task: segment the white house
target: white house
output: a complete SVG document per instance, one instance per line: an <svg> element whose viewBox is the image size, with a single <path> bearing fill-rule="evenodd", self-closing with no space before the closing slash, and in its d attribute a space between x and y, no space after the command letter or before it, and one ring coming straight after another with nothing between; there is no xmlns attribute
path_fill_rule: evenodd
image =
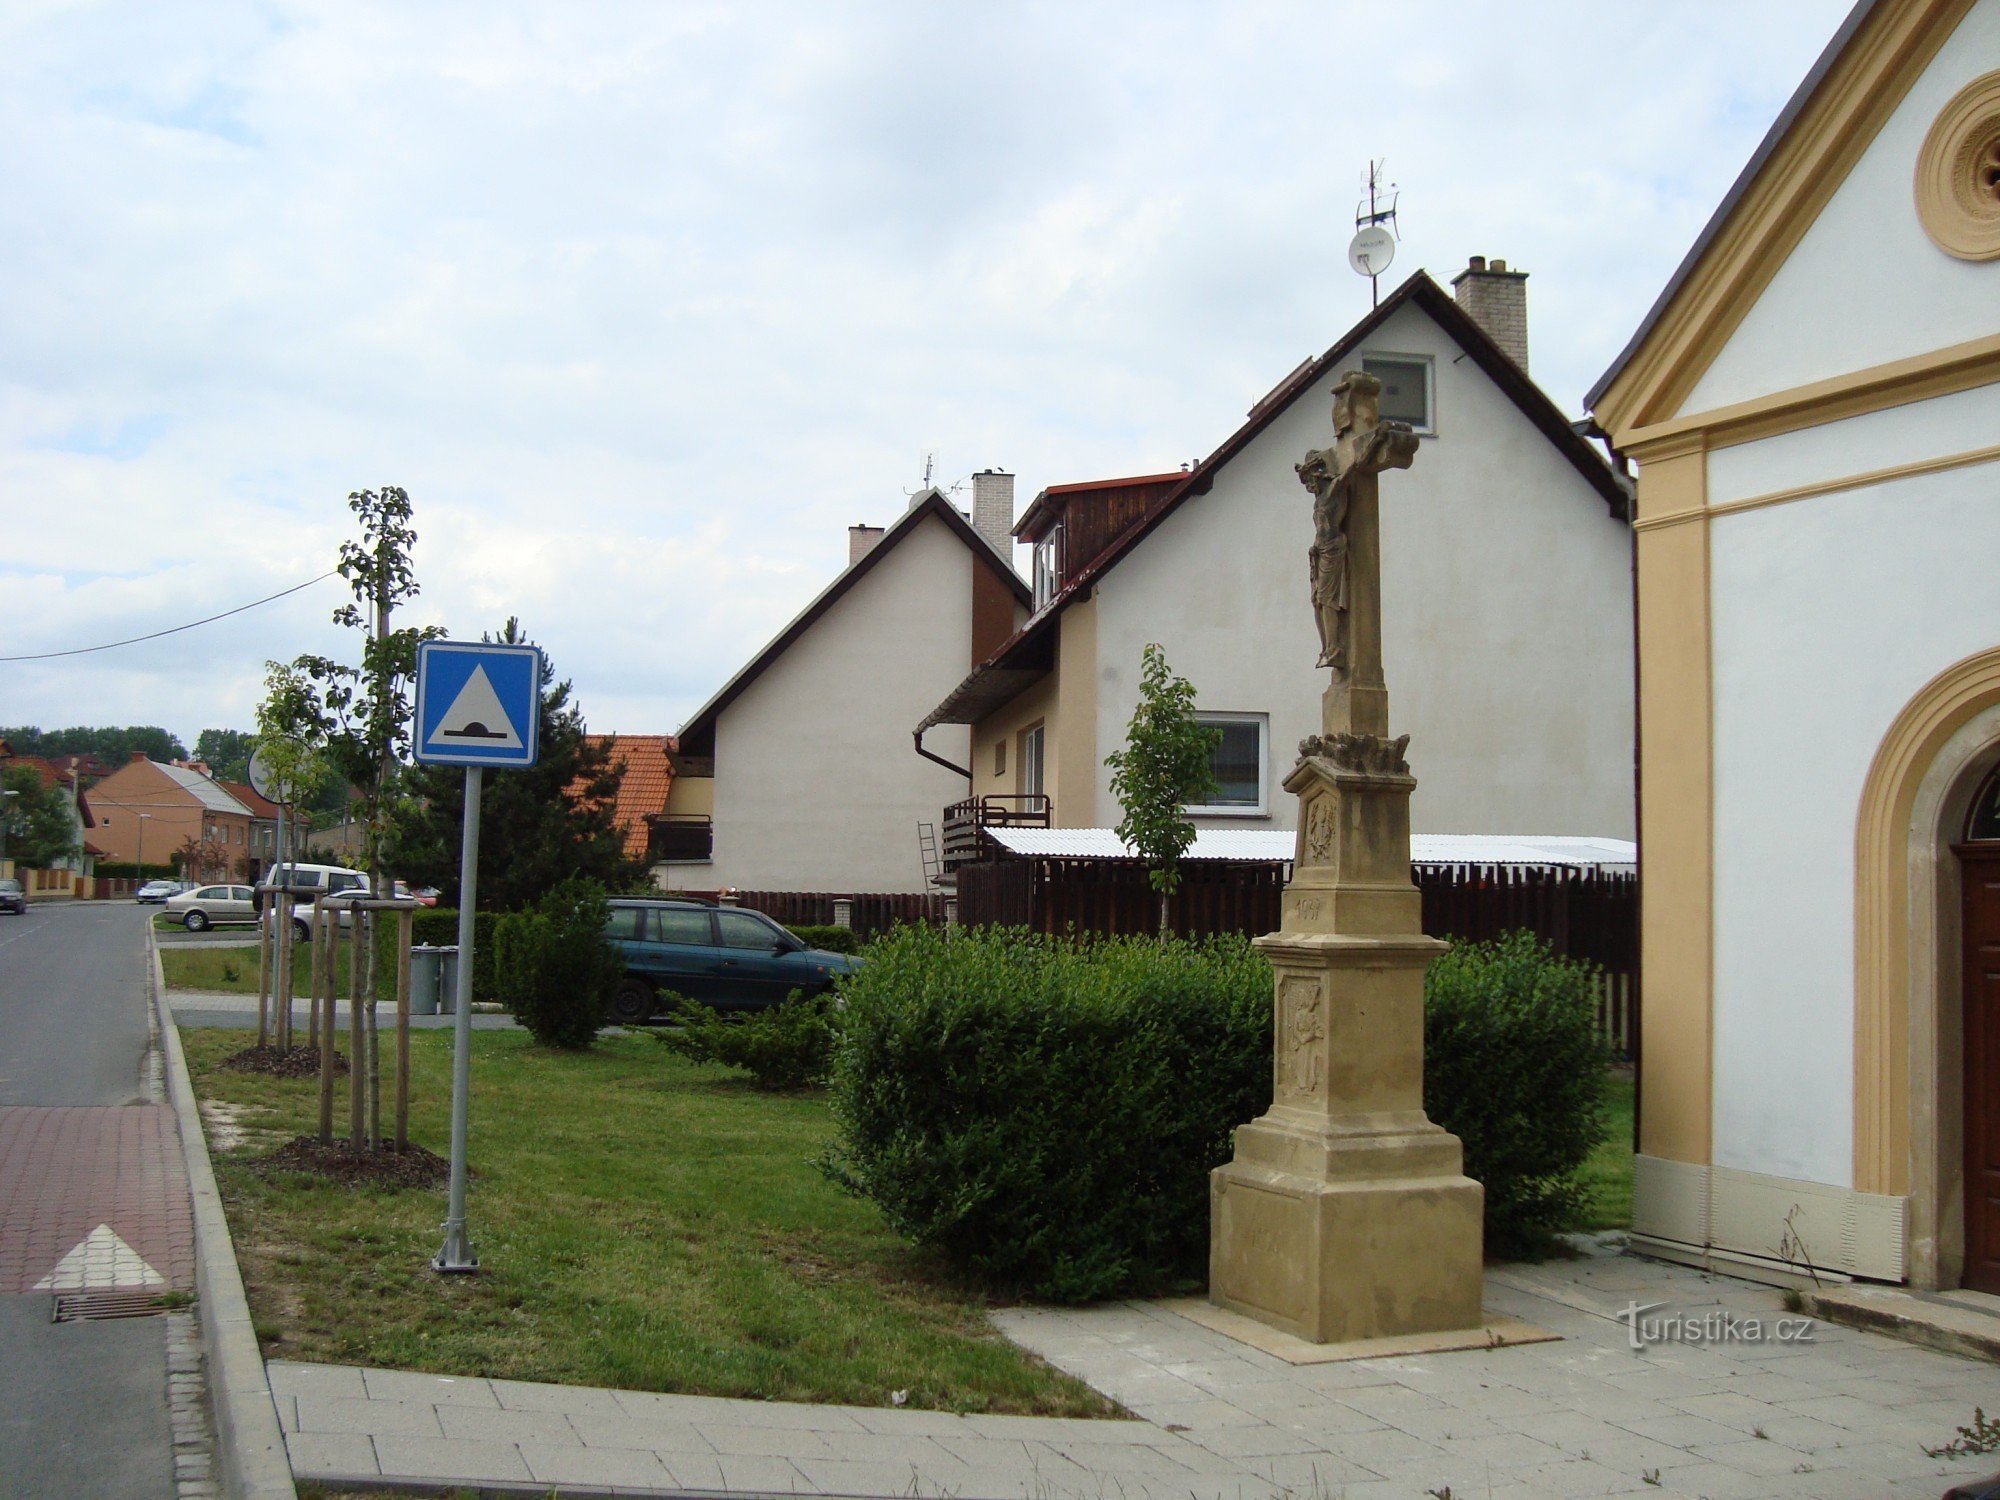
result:
<svg viewBox="0 0 2000 1500"><path fill-rule="evenodd" d="M1191 470L1045 489L1015 530L1036 549L1034 616L918 720L927 744L952 726L972 727L971 790L989 819L1047 811L1056 827L1108 827L1121 819L1103 760L1126 739L1145 644L1160 642L1172 669L1195 685L1199 710L1221 729L1215 799L1193 812L1205 827L1291 828L1295 809L1280 787L1305 735L1317 733L1322 672L1307 580L1312 498L1294 471L1308 451L1332 444L1331 387L1344 369L1363 368L1384 379L1382 416L1410 421L1423 438L1412 469L1386 475L1381 488L1382 622L1394 733L1410 732L1417 832L1631 837L1634 818L1631 560L1626 487L1526 374L1525 274L1477 259L1455 281L1457 301L1419 271L1321 356L1306 361L1252 408L1244 425Z"/></svg>
<svg viewBox="0 0 2000 1500"><path fill-rule="evenodd" d="M1026 614L1028 589L1006 559L1013 506L1013 476L989 470L974 476L974 512L970 521L937 489L925 490L892 526L850 528L850 564L800 615L728 681L679 731L666 813L678 858L655 871L664 884L680 888L830 892L914 892L926 888L918 834L964 786L954 771L912 756L909 728L950 685L1012 633ZM934 747L962 764L967 738L962 729Z"/></svg>
<svg viewBox="0 0 2000 1500"><path fill-rule="evenodd" d="M1783 1273L1803 1264L1883 1280L2000 1292L2000 828L1993 801L2000 758L2000 363L2000 0L1871 0L1856 7L1773 127L1628 347L1588 399L1598 423L1638 466L1637 520L1644 1004L1635 1233L1656 1252Z"/></svg>

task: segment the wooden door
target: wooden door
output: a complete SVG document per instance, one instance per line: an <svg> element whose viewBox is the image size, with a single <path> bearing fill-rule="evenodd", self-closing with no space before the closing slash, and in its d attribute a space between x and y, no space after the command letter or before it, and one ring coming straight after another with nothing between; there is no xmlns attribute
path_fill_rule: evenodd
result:
<svg viewBox="0 0 2000 1500"><path fill-rule="evenodd" d="M1963 878L1963 988L1964 1266L1963 1287L2000 1295L2000 845L1977 844L1960 847Z"/></svg>

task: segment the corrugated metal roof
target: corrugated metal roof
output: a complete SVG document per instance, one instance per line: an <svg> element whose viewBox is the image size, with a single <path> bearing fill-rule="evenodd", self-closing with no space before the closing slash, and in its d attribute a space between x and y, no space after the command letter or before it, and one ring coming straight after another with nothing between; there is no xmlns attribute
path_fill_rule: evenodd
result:
<svg viewBox="0 0 2000 1500"><path fill-rule="evenodd" d="M217 783L198 772L182 767L155 761L154 767L198 800L205 809L216 812L252 816L248 808Z"/></svg>
<svg viewBox="0 0 2000 1500"><path fill-rule="evenodd" d="M1412 863L1485 865L1584 866L1615 870L1636 868L1636 844L1627 840L1579 836L1422 834L1412 836ZM1130 858L1135 856L1111 828L1052 829L995 827L986 830L1001 847L1023 856L1059 858ZM1183 858L1286 862L1294 856L1295 832L1287 830L1245 829L1197 829L1195 841Z"/></svg>

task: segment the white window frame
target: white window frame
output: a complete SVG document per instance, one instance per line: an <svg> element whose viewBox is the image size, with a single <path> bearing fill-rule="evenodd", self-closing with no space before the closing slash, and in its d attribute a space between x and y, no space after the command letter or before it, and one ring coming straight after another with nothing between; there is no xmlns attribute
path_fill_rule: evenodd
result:
<svg viewBox="0 0 2000 1500"><path fill-rule="evenodd" d="M1434 437L1437 433L1437 390L1435 357L1430 355L1402 353L1384 350L1363 353L1362 362L1363 372L1370 373L1368 366L1374 362L1389 362L1420 367L1423 373L1425 422L1412 424L1413 431L1419 436Z"/></svg>
<svg viewBox="0 0 2000 1500"><path fill-rule="evenodd" d="M1059 520L1043 538L1036 542L1033 549L1033 609L1037 612L1047 605L1060 590L1062 583L1062 560L1063 524Z"/></svg>
<svg viewBox="0 0 2000 1500"><path fill-rule="evenodd" d="M1205 803L1185 805L1182 811L1189 816L1208 817L1265 817L1269 816L1270 782L1269 715L1265 713L1218 712L1197 712L1197 722L1207 725L1253 725L1258 735L1257 772L1257 798L1256 805Z"/></svg>
<svg viewBox="0 0 2000 1500"><path fill-rule="evenodd" d="M1046 795L1046 722L1034 725L1020 732L1020 743L1016 761L1016 783L1018 794L1025 796Z"/></svg>

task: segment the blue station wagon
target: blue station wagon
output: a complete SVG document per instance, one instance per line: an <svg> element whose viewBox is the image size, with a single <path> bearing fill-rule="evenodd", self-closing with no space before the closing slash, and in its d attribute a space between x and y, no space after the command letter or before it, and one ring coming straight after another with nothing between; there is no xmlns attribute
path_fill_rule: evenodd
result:
<svg viewBox="0 0 2000 1500"><path fill-rule="evenodd" d="M810 996L823 992L856 967L854 958L811 948L774 921L755 911L674 900L613 899L606 935L623 954L626 975L611 1005L611 1020L628 1025L642 1024L656 1013L663 989L719 1009L755 1009L778 1005L796 990Z"/></svg>

